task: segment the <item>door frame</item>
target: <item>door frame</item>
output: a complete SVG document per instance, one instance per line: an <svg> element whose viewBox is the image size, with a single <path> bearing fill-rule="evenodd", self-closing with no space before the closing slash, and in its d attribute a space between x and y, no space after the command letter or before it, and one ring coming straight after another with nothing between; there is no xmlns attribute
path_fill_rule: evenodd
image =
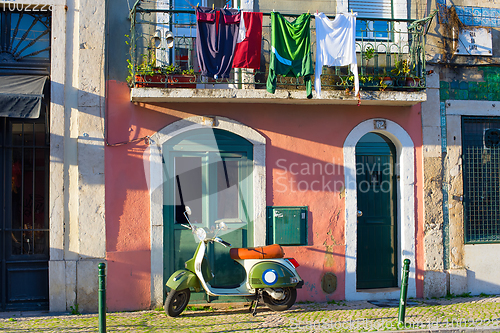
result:
<svg viewBox="0 0 500 333"><path fill-rule="evenodd" d="M391 208L388 211L389 216L383 215L389 218L393 227L391 234L393 240L389 243L381 243L379 238L376 243L371 244L375 246L385 246L389 244L393 251L391 259L394 264L392 268L388 266L387 269L390 270L393 275L392 282L393 286L387 287L374 287L377 288L391 288L398 286L397 277L397 267L395 266L398 259L398 255L396 245L398 242L397 226L396 219L397 215L396 182L397 182L395 170L396 170L396 150L394 145L385 135L384 138L390 142L385 142L389 151L384 154L380 152L376 153L366 151L367 147L358 147L360 142L357 143L355 153L355 157L357 162L356 166L357 188L357 196L359 199L358 168L358 157L367 156L384 158L385 157L389 157L391 174L389 175L390 189L389 194L385 193L376 195L378 196L382 195L389 200ZM357 209L362 211L362 217L358 217L357 225L358 229L360 225L364 226L368 228L369 224L359 222L360 219L365 219L367 215L371 216L373 212L369 210L367 205L357 204ZM356 279L357 289L372 289L370 288L359 288L359 284L358 275L361 267L357 264L356 273L357 281ZM360 235L357 231L357 243L360 239ZM378 192L383 192L382 185ZM369 270L361 269L367 274ZM377 145L377 149L381 149L381 147ZM382 173L384 173L386 169L382 169ZM357 248L357 252L362 247L363 246ZM372 260L376 261L377 259L373 258ZM371 252L369 248L367 252ZM378 170L380 170L380 164Z"/></svg>
<svg viewBox="0 0 500 333"><path fill-rule="evenodd" d="M397 167L394 171L398 180L396 186L397 213L396 217L397 239L396 249L398 278L398 284L400 284L402 263L403 259L410 259L411 263L408 285L408 297L416 297L415 265L416 261L415 244L415 226L416 220L414 174L415 176L415 163L414 144L409 134L399 124L387 119L373 118L364 121L357 125L348 135L343 145L344 161L345 201L345 296L346 300L368 300L398 298L400 291L395 288L390 288L386 291L382 290L375 292L364 292L356 290L357 244L357 200L356 177L356 161L355 148L357 143L366 133L373 132L382 134L392 141L396 149L395 163ZM381 121L385 122L386 127L384 130L376 129L376 124Z"/></svg>
<svg viewBox="0 0 500 333"><path fill-rule="evenodd" d="M163 273L164 269L163 254L164 248L163 229L163 182L165 178L163 164L162 166L163 156L162 147L166 141L182 133L203 128L218 128L236 134L249 141L253 147L252 193L253 207L253 233L254 246L264 246L266 239L266 167L265 150L266 138L252 128L233 120L224 117L206 116L194 116L171 123L150 137L151 142L144 155L145 170L150 170L146 177L150 194L150 228L151 256L151 307L163 306L164 290L164 278Z"/></svg>

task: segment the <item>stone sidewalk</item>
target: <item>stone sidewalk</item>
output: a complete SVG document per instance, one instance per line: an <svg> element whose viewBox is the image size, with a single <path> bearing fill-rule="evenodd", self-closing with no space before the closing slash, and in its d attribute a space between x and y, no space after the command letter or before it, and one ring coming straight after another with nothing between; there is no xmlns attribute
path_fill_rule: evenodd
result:
<svg viewBox="0 0 500 333"><path fill-rule="evenodd" d="M106 318L107 332L369 332L383 331L388 332L400 330L416 332L500 332L500 296L474 297L424 300L420 299L409 299L409 305L406 310L405 327L398 326L398 312L397 301L391 300L373 302L361 301L346 301L323 303L309 303L299 302L288 311L280 312L273 312L261 305L255 317L237 304L201 306L192 306L180 316L176 318L169 318L161 311L145 311L114 313L108 313ZM76 315L35 312L0 312L0 332L98 332L98 316L94 314Z"/></svg>

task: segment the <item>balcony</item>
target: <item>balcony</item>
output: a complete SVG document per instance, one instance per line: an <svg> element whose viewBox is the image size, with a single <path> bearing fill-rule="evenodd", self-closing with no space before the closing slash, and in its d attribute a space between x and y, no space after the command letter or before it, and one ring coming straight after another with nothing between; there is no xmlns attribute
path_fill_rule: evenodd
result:
<svg viewBox="0 0 500 333"><path fill-rule="evenodd" d="M136 102L220 102L220 98L226 98L226 102L243 103L345 104L388 105L413 105L426 100L424 37L432 16L417 21L409 20L393 20L369 18L357 18L356 46L360 88L360 97L354 95L353 76L347 67L324 67L321 78L322 86L322 98L307 99L303 78L278 77L276 94L267 93L266 87L271 45L271 30L270 13L263 13L262 50L260 70L246 69L233 69L229 79L214 79L200 75L196 52L196 18L194 10L175 10L152 8L146 8L139 0L131 11L131 31L128 42L130 48L129 71L128 82L131 87L131 101ZM315 59L315 42L314 15L311 19L311 50ZM287 15L282 13L290 21L299 15Z"/></svg>

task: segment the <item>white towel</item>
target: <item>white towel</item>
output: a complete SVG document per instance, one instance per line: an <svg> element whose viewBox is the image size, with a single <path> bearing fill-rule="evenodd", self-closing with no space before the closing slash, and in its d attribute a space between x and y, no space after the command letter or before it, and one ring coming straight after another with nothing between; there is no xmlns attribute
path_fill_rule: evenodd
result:
<svg viewBox="0 0 500 333"><path fill-rule="evenodd" d="M237 43L241 43L246 37L246 32L247 32L245 24L244 19L243 11L240 11L240 21L239 30L237 38Z"/></svg>
<svg viewBox="0 0 500 333"><path fill-rule="evenodd" d="M338 14L333 21L329 20L324 13L315 14L316 30L316 56L315 79L315 89L318 97L320 97L321 89L321 75L323 66L342 66L351 65L350 68L354 76L355 94L357 96L359 92L359 81L356 57L355 32L356 32L356 19L357 13Z"/></svg>

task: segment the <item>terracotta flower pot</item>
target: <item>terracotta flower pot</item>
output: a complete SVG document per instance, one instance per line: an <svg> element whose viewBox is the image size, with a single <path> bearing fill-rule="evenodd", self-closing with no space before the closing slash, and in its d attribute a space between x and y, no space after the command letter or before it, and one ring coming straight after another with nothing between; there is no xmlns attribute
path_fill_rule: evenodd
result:
<svg viewBox="0 0 500 333"><path fill-rule="evenodd" d="M169 75L168 78L167 88L196 88L197 80L197 79L196 75L182 74L172 74L174 75Z"/></svg>
<svg viewBox="0 0 500 333"><path fill-rule="evenodd" d="M166 81L166 76L163 74L155 74L151 75L135 75L135 86L138 87L158 87L162 88L165 87Z"/></svg>
<svg viewBox="0 0 500 333"><path fill-rule="evenodd" d="M405 85L409 87L412 87L413 89L410 90L415 90L414 88L416 88L420 87L420 78L416 78L408 77L406 79Z"/></svg>
<svg viewBox="0 0 500 333"><path fill-rule="evenodd" d="M392 90L394 85L394 82L392 77L386 76L387 77L383 77L380 81L381 85L385 86L385 88L380 90Z"/></svg>

